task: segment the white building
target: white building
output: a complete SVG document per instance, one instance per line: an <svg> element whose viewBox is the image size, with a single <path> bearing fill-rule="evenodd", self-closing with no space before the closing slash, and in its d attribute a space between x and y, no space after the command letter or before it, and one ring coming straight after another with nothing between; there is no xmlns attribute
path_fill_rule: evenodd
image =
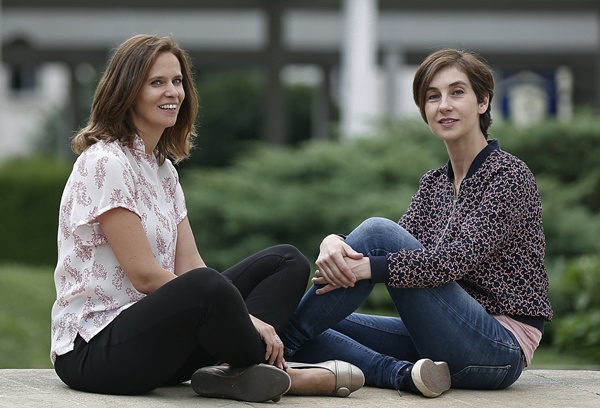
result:
<svg viewBox="0 0 600 408"><path fill-rule="evenodd" d="M52 0L0 0L0 41L2 45L2 64L0 68L0 158L27 153L49 115L59 115L63 120L66 138L82 124L88 112L79 112L75 97L91 71L102 69L111 50L128 37L137 33L173 34L192 56L196 70L212 67L253 66L263 67L268 89L264 107L263 139L273 143L285 143L285 103L281 86L281 78L308 76L319 85L314 137L326 137L330 118L329 101L338 99L343 109L365 110L364 121L371 115L403 116L417 113L411 98L411 76L416 65L435 48L452 46L474 50L484 56L499 76L495 112L509 115L505 95L521 95L519 101L527 107L528 88L508 89L516 75L525 70L547 81L550 87L537 87L535 92L546 90L547 105L540 112L563 114L574 105L591 105L600 110L600 0L506 0L499 2L472 0L441 1L359 0L154 0ZM344 63L357 57L370 59L363 70L353 71ZM360 83L354 94L346 92L348 75ZM357 93L365 97L362 106L351 108L347 98L356 98ZM551 77L557 72L566 78L558 87Z"/></svg>

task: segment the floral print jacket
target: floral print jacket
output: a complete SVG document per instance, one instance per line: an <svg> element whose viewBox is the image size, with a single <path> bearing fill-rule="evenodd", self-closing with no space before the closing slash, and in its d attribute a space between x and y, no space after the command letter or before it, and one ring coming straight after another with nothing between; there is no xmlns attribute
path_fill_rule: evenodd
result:
<svg viewBox="0 0 600 408"><path fill-rule="evenodd" d="M545 251L545 240L542 223L542 204L533 174L523 161L500 149L498 140L492 140L474 161L457 194L453 186L453 173L450 163L428 172L422 177L418 191L413 197L408 210L398 223L420 241L424 248L415 250L404 250L388 254L384 261L372 262L374 281L384 282L393 287L433 287L456 281L491 314L540 318L541 322L552 319L552 311L548 296L548 278L544 263Z"/></svg>

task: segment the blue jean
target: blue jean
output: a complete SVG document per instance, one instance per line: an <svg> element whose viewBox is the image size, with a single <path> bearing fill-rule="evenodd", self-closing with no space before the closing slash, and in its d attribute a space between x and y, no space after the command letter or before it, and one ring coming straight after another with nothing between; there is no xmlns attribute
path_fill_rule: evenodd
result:
<svg viewBox="0 0 600 408"><path fill-rule="evenodd" d="M365 374L366 385L401 390L410 388L410 369L417 360L425 358L448 363L454 388L486 389L499 389L507 387L517 380L523 369L523 353L514 335L505 328L455 281L439 287L419 288L387 288L400 318L353 313L370 294L375 285L364 279L351 288L340 288L323 295L316 295L314 286L305 294L282 336L286 349L286 356L291 361L314 362L335 359L347 361L359 367ZM369 218L349 234L346 241L353 249L367 256L383 255L403 249L415 249L423 246L396 222L381 218Z"/></svg>

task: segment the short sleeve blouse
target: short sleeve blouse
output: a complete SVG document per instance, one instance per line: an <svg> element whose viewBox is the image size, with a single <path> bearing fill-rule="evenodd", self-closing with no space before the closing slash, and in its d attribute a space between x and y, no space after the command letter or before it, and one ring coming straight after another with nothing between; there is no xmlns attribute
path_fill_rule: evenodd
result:
<svg viewBox="0 0 600 408"><path fill-rule="evenodd" d="M51 358L53 363L57 356L71 351L77 334L87 341L102 330L121 312L145 296L136 290L121 268L114 253L97 221L98 216L114 208L121 207L129 210L139 216L156 260L163 268L174 273L174 269L177 235L177 226L187 215L184 196L176 170L168 159L160 166L154 155L146 154L143 140L137 136L131 149L116 142L98 142L88 148L78 157L64 190L60 205L58 240L58 260L54 275L57 297L52 309L51 343Z"/></svg>

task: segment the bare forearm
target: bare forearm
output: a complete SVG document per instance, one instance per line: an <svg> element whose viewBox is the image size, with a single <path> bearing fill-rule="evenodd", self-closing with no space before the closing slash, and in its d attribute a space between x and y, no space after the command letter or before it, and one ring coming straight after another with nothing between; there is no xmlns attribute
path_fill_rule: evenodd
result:
<svg viewBox="0 0 600 408"><path fill-rule="evenodd" d="M162 269L159 269L155 271L150 273L140 274L136 275L140 278L136 282L132 282L135 288L140 292L145 294L149 294L153 292L165 284L177 277L174 274Z"/></svg>

